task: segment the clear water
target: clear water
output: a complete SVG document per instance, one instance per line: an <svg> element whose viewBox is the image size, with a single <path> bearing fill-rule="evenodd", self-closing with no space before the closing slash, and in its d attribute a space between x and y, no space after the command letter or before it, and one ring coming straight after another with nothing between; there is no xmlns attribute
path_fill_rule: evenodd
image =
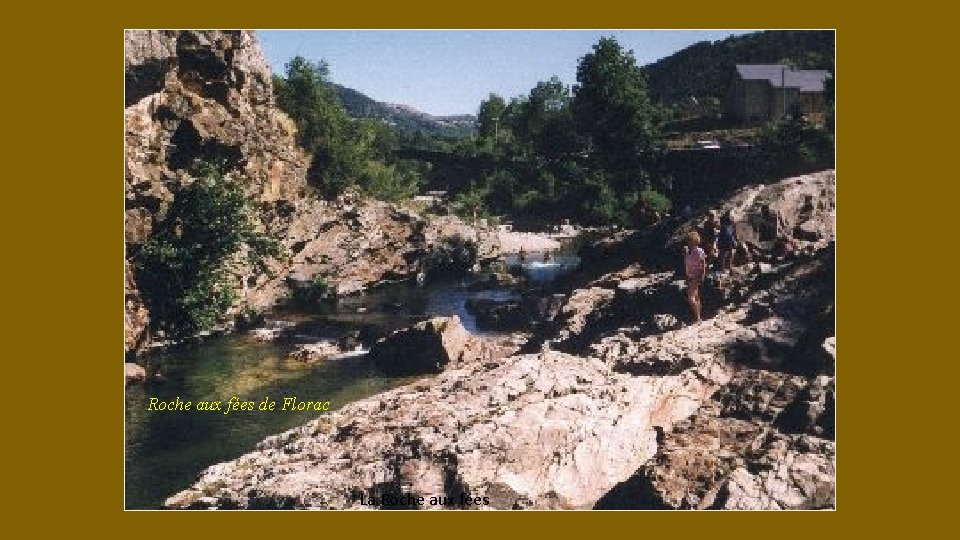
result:
<svg viewBox="0 0 960 540"><path fill-rule="evenodd" d="M159 508L167 497L193 483L200 471L211 464L233 459L249 451L264 438L304 423L324 413L319 411L233 411L226 415L215 411L164 412L146 410L151 396L166 402L178 397L183 401L227 401L232 397L259 403L265 396L282 404L282 398L290 396L305 400L330 401L333 409L415 380L411 378L386 377L361 355L307 365L286 357L287 346L260 342L246 335L230 335L207 341L193 348L149 356L148 363L167 378L163 383L129 386L126 391L126 481L126 507L133 509ZM506 290L471 291L467 280L451 280L421 286L411 283L398 284L340 301L337 305L321 305L310 311L280 313L275 317L300 323L310 335L334 339L353 329L372 329L381 334L408 325L419 317L457 314L468 331L483 334L464 305L468 298L512 299L518 293ZM559 255L545 264L537 253L530 255L522 265L532 281L546 281L577 266L579 261L568 255ZM513 256L506 261L507 265L521 264Z"/></svg>
<svg viewBox="0 0 960 540"><path fill-rule="evenodd" d="M464 307L468 298L482 298L498 300L507 300L520 297L515 291L500 289L473 291L467 278L429 283L423 287L409 281L389 286L364 294L341 299L336 306L320 306L315 313L318 321L347 328L372 327L381 331L387 331L407 326L417 319L424 317L458 315L465 328L473 333L484 333L477 327L476 318Z"/></svg>
<svg viewBox="0 0 960 540"><path fill-rule="evenodd" d="M507 255L503 260L507 267L513 271L520 270L528 277L529 281L535 284L540 284L550 282L560 276L580 269L581 259L576 253L587 239L586 234L581 236L562 240L560 248L548 254L541 252L534 252L528 253L521 259L518 254Z"/></svg>
<svg viewBox="0 0 960 540"><path fill-rule="evenodd" d="M323 413L319 411L287 412L233 411L226 415L215 411L158 412L146 410L150 396L167 402L178 396L184 401L228 400L233 396L258 402L266 396L282 404L282 397L330 401L334 408L405 383L408 379L386 377L378 372L362 356L309 365L285 357L280 346L256 341L246 336L229 336L211 341L191 350L163 354L149 360L159 366L168 379L165 383L129 386L126 393L126 508L159 508L166 497L192 483L201 470L211 464L235 458L252 449L255 444L267 436L299 425Z"/></svg>
<svg viewBox="0 0 960 540"><path fill-rule="evenodd" d="M504 258L508 268L522 267L523 271L532 283L538 284L552 281L561 275L578 269L580 265L580 258L572 255L554 255L545 261L541 254L526 255L522 262L516 254Z"/></svg>

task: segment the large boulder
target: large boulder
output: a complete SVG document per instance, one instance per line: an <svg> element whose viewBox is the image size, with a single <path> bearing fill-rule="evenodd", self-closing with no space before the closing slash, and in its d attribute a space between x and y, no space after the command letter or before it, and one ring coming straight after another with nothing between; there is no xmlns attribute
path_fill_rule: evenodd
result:
<svg viewBox="0 0 960 540"><path fill-rule="evenodd" d="M480 358L482 351L482 342L470 334L462 325L458 316L454 315L449 317L437 317L397 331L377 342L371 349L369 357L380 370L392 375L407 375L433 373L439 373L450 363L463 362Z"/></svg>

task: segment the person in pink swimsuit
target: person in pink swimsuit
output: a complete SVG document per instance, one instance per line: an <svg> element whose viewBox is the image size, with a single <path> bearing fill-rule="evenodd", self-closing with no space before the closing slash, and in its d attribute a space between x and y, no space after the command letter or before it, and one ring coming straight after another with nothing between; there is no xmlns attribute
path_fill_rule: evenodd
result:
<svg viewBox="0 0 960 540"><path fill-rule="evenodd" d="M701 322L701 310L700 287L704 279L706 272L706 254L703 249L699 247L700 241L700 235L695 231L690 231L685 238L686 250L684 256L685 270L687 289L687 299L693 315L694 322Z"/></svg>

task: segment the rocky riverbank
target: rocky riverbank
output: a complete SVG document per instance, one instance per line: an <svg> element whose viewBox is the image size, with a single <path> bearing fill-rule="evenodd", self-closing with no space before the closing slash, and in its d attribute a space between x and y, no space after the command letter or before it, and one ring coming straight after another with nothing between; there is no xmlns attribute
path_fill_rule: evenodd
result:
<svg viewBox="0 0 960 540"><path fill-rule="evenodd" d="M299 288L310 287L319 277L333 294L346 295L383 283L415 277L430 248L455 235L477 243L479 259L495 258L499 250L497 231L473 227L452 216L424 216L393 205L348 194L330 202L320 199L306 181L308 157L297 148L294 123L275 106L270 71L253 31L126 31L125 36L125 227L127 260L125 266L125 350L137 354L158 338L149 332L150 312L139 290L130 261L158 224L162 223L175 196L194 180L187 171L200 160L217 161L226 167L227 178L242 185L254 207L262 230L282 244L286 255L263 268L237 261L235 274L239 299L231 314L267 310Z"/></svg>
<svg viewBox="0 0 960 540"><path fill-rule="evenodd" d="M592 247L593 254L605 253L604 270L571 277L567 292L549 291L549 303L523 345L495 348L462 331L456 318L429 322L391 335L376 344L378 363L404 362L413 344L433 360L403 367L403 373L440 373L344 407L300 427L269 438L238 459L208 467L194 485L166 500L167 508L359 508L361 499L406 492L417 496L486 497L491 508L677 508L764 509L832 508L835 504L836 461L835 428L835 175L827 171L743 190L713 209L731 210L742 225L741 236L755 246L755 261L704 285L705 321L687 325L681 283L670 267L677 255L676 240L697 221L666 222L644 231L623 233ZM797 248L786 255L767 236L771 226Z"/></svg>

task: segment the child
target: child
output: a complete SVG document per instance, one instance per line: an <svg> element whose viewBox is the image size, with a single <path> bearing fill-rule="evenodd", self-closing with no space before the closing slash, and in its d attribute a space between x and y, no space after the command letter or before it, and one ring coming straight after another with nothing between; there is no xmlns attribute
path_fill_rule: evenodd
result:
<svg viewBox="0 0 960 540"><path fill-rule="evenodd" d="M703 249L699 247L701 239L699 234L695 231L690 231L685 238L686 249L684 257L685 270L687 289L687 298L693 317L695 323L701 321L701 310L700 287L704 279L706 271L706 255Z"/></svg>

